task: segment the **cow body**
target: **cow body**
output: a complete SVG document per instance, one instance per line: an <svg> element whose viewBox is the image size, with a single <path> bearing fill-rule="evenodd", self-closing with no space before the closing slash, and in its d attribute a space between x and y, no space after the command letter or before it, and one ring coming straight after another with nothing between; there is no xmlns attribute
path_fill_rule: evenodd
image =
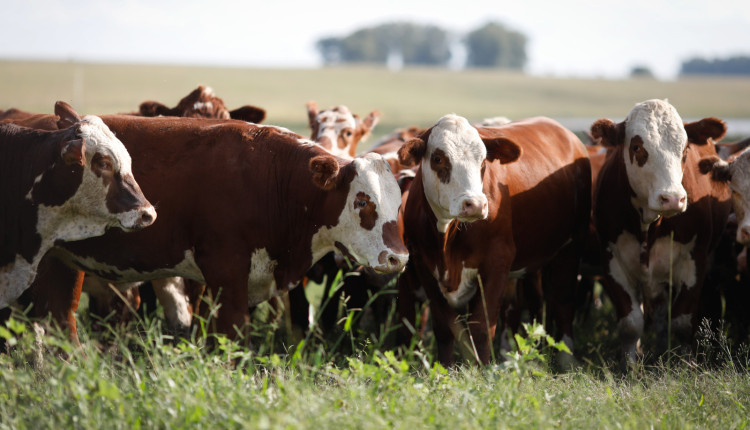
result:
<svg viewBox="0 0 750 430"><path fill-rule="evenodd" d="M468 331L471 335L475 358L482 363L489 362L491 341L504 300L513 296L513 279L542 270L546 271L547 287L558 304L554 318L563 334L571 337L572 305L580 248L588 228L591 190L590 168L584 148L579 139L552 120L541 118L525 120L499 127L474 129L465 121L442 124L448 116L427 132L421 167L409 190L403 212L403 235L411 256L406 273L399 280L399 293L408 294L422 284L430 301L430 309L441 363L452 363L454 339L466 341L466 329L456 321L460 314L469 313ZM481 190L486 197L486 220L479 214L472 223L462 215L482 204L482 199L464 189L456 191L462 203L452 211L445 192L437 191L444 203L431 200L429 188L461 179L454 163L471 157L454 148L442 149L436 145L443 141L472 141L475 146L478 136L486 147L487 161L465 175L481 174ZM436 175L440 184L425 179L425 175ZM402 163L406 151L413 155L410 143L402 151Z"/></svg>
<svg viewBox="0 0 750 430"><path fill-rule="evenodd" d="M61 131L47 131L30 129L11 124L0 125L0 159L2 163L0 182L3 204L0 232L2 247L0 251L0 309L13 303L32 283L43 255L55 244L83 239L104 234L106 229L113 226L134 230L150 225L156 217L155 210L143 195L133 177L130 157L122 144L98 117L88 115L82 119L66 104L59 102L56 108L62 116L59 120L70 122L71 127Z"/></svg>
<svg viewBox="0 0 750 430"><path fill-rule="evenodd" d="M697 327L697 307L710 253L715 247L725 226L730 207L728 187L713 183L698 172L698 160L716 153L709 141L723 136L725 128L721 120L709 119L684 125L676 110L665 101L652 100L636 105L624 122L617 125L607 120L600 120L592 126L592 134L611 149L599 174L595 190L594 219L602 248L603 284L616 309L619 333L625 361L636 360L636 346L645 325L644 313L653 320L657 334L657 352L663 352L667 346L667 320L668 304L671 300L671 328L682 340L689 340ZM673 296L669 297L670 284Z"/></svg>
<svg viewBox="0 0 750 430"><path fill-rule="evenodd" d="M350 161L337 159L320 148L285 130L233 121L115 116L104 116L104 120L129 149L137 164L136 174L143 177L142 185L159 205L160 217L150 234L130 236L112 232L97 240L81 241L56 249L55 256L72 266L114 282L133 282L180 276L205 284L221 306L216 330L234 336L234 326L243 326L248 317L248 305L255 305L296 284L315 261L333 248L383 272L400 270L408 256L397 234L398 187L381 159L365 158Z"/></svg>

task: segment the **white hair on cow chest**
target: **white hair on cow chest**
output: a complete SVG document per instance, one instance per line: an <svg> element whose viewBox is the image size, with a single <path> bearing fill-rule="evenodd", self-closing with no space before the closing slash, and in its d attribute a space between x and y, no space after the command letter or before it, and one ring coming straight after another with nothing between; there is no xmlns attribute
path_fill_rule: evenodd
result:
<svg viewBox="0 0 750 430"><path fill-rule="evenodd" d="M254 306L269 299L277 293L277 289L274 272L278 262L270 258L269 254L265 248L255 249L251 256L251 261L250 270L248 278L248 306Z"/></svg>
<svg viewBox="0 0 750 430"><path fill-rule="evenodd" d="M33 281L36 275L36 271L41 255L36 255L31 263L26 260L20 255L16 255L15 261L8 264L0 268L0 309L4 308L14 303L16 299L20 296Z"/></svg>
<svg viewBox="0 0 750 430"><path fill-rule="evenodd" d="M609 272L613 279L634 299L642 293L650 298L665 294L670 281L670 275L674 295L678 294L683 285L689 289L695 286L697 280L696 267L692 254L697 238L697 234L686 244L671 240L669 236L663 236L656 239L649 250L649 262L647 268L640 263L641 244L634 235L628 232L622 232L615 243L609 243L609 249L612 254L612 258L609 263Z"/></svg>

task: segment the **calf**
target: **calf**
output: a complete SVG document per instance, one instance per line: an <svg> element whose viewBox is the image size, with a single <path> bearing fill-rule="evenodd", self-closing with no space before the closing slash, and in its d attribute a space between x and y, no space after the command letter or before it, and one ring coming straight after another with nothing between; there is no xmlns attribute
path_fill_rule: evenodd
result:
<svg viewBox="0 0 750 430"><path fill-rule="evenodd" d="M156 211L143 195L132 173L130 156L122 144L98 116L81 117L66 103L58 102L55 107L60 122L70 124L70 128L59 131L47 131L30 129L11 124L0 125L0 193L4 202L0 226L0 309L11 305L34 281L40 261L46 252L56 244L103 235L109 227L118 227L127 231L137 230L152 224L156 218Z"/></svg>
<svg viewBox="0 0 750 430"><path fill-rule="evenodd" d="M401 271L408 257L397 230L397 213L400 200L398 186L381 157L369 156L348 160L337 158L318 146L286 130L229 120L221 120L103 116L104 121L119 136L135 160L136 172L144 189L160 206L160 219L152 228L127 236L112 232L99 239L62 245L55 256L71 266L116 282L132 282L180 276L205 284L219 305L215 331L234 337L249 319L248 308L296 285L315 261L334 249L356 261L382 272ZM56 269L47 271L44 282L37 282L40 290L60 289L71 291L71 286L55 286L55 277L72 278L60 264L51 264ZM47 310L58 316L60 304L49 303Z"/></svg>
<svg viewBox="0 0 750 430"><path fill-rule="evenodd" d="M406 272L399 280L399 299L410 296L421 284L429 299L439 360L447 365L454 362L453 347L456 337L469 347L478 362L488 363L491 353L491 343L505 298L513 296L514 281L526 273L533 274L543 270L552 315L565 342L572 348L572 312L580 249L587 232L590 209L591 189L590 168L584 147L575 135L550 119L535 118L489 128L474 128L463 118L448 114L418 138L408 141L399 153L402 164L422 163L409 189L403 209L403 236L411 256ZM467 329L456 320L462 314L468 315L469 340L466 336ZM406 306L400 306L407 320L414 321L408 301Z"/></svg>
<svg viewBox="0 0 750 430"><path fill-rule="evenodd" d="M637 359L636 345L644 329L644 312L653 319L657 335L657 353L667 349L667 324L671 323L672 331L683 340L690 340L697 327L697 307L710 253L715 247L724 228L731 207L728 187L710 180L698 171L698 160L716 154L712 140L721 138L725 132L724 122L714 118L684 124L675 108L666 101L649 100L636 105L623 122L618 124L606 119L597 120L591 127L592 136L610 149L598 177L594 197L594 218L602 249L603 285L615 307L624 363ZM665 317L671 303L671 322ZM674 294L669 297L670 283Z"/></svg>

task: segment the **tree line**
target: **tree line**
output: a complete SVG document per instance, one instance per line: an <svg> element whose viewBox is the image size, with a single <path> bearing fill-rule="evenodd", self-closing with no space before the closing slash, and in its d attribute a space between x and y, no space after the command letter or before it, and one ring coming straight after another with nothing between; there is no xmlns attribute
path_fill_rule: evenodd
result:
<svg viewBox="0 0 750 430"><path fill-rule="evenodd" d="M454 59L456 44L463 44L466 50L465 67L500 67L521 70L527 63L526 48L527 37L520 32L507 28L500 23L490 22L460 37L437 26L416 24L407 22L393 22L358 30L344 37L327 37L317 41L316 48L324 64L329 65L345 63L367 63L395 65L410 65L447 66Z"/></svg>
<svg viewBox="0 0 750 430"><path fill-rule="evenodd" d="M750 75L750 57L746 56L736 56L725 59L717 59L709 60L702 58L693 58L682 62L681 66L680 75Z"/></svg>

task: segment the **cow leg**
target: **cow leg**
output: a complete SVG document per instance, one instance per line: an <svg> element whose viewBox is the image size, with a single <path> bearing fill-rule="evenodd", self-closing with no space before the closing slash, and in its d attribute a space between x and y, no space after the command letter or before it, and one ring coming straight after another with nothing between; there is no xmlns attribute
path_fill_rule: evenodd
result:
<svg viewBox="0 0 750 430"><path fill-rule="evenodd" d="M623 364L631 364L636 362L638 357L637 348L638 341L642 335L644 326L644 316L640 306L640 302L637 298L633 288L629 286L626 288L614 280L612 276L608 273L602 279L604 288L611 300L615 308L617 321L618 332L620 339L623 358ZM613 259L611 266L618 267ZM615 273L624 273L615 269Z"/></svg>
<svg viewBox="0 0 750 430"><path fill-rule="evenodd" d="M492 350L492 339L494 338L498 319L499 318L503 295L508 287L507 271L505 276L489 277L482 279L482 286L477 292L475 296L470 302L471 312L468 323L474 346L476 353L476 357L480 364L489 364Z"/></svg>
<svg viewBox="0 0 750 430"><path fill-rule="evenodd" d="M162 305L167 323L167 327L172 331L179 335L186 336L188 335L192 317L189 300L186 293L185 280L180 277L171 277L152 281L154 292L160 304Z"/></svg>
<svg viewBox="0 0 750 430"><path fill-rule="evenodd" d="M81 295L84 276L83 272L70 268L55 257L47 254L40 262L36 278L29 289L19 300L19 304L25 308L28 304L33 303L30 316L36 318L42 318L50 315L53 321L63 329L68 331L68 337L75 345L80 346L77 331L77 325L75 317Z"/></svg>
<svg viewBox="0 0 750 430"><path fill-rule="evenodd" d="M562 341L568 348L572 354L561 352L558 356L558 363L561 368L567 369L575 364L573 333L573 321L575 317L577 284L579 258L574 245L569 245L558 254L544 269L544 294L547 305L547 310L550 315L549 319L556 324L557 331L555 337L558 341Z"/></svg>

